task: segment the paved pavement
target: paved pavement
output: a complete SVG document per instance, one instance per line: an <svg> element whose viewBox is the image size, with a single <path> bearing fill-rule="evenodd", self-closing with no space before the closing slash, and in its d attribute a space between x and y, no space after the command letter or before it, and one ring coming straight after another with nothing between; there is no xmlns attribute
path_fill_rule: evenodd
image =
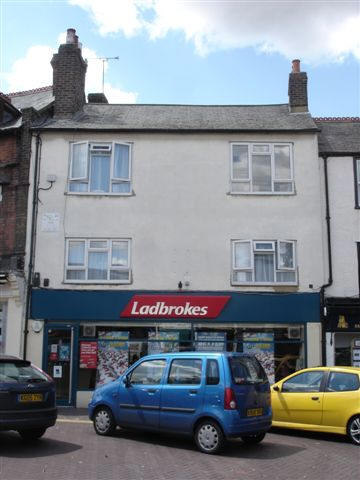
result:
<svg viewBox="0 0 360 480"><path fill-rule="evenodd" d="M49 430L41 440L27 444L23 442L15 432L0 432L0 480L154 480L188 480L258 480L262 479L295 480L301 479L328 480L354 480L360 477L360 448L347 442L342 436L333 436L320 434L285 431L274 431L268 434L262 443L256 446L246 446L240 441L230 442L224 453L216 456L206 455L197 451L191 439L148 433L119 431L112 437L100 437L96 435L83 410L61 410L57 425Z"/></svg>

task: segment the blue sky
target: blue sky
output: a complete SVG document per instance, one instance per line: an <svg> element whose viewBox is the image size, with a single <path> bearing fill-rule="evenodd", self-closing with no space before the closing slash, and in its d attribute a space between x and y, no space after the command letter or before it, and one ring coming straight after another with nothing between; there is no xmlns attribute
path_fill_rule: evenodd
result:
<svg viewBox="0 0 360 480"><path fill-rule="evenodd" d="M357 0L98 0L0 0L0 90L4 92L24 90L52 84L51 56L64 40L64 33L69 26L75 28L83 47L83 55L88 59L87 92L102 91L102 62L92 58L119 56L119 60L111 60L106 64L105 93L111 103L254 104L286 103L288 79L292 58L300 58L302 69L308 73L309 109L314 116L360 116L360 4Z"/></svg>

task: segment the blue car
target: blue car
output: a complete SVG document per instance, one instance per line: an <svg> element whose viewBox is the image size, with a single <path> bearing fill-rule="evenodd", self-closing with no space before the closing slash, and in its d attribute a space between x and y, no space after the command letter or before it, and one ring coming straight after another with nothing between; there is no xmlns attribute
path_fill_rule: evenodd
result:
<svg viewBox="0 0 360 480"><path fill-rule="evenodd" d="M200 451L210 454L217 453L222 449L227 438L240 437L246 443L257 443L262 441L271 424L270 386L266 375L261 365L254 356L236 353L185 352L153 355L143 357L133 365L118 379L95 390L89 406L89 417L93 422L96 433L100 435L111 435L117 427L185 434L193 436Z"/></svg>

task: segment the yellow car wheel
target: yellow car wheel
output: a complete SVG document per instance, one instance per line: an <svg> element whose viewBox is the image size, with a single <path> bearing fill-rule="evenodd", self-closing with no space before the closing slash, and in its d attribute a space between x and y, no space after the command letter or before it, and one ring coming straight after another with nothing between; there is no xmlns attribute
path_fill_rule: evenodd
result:
<svg viewBox="0 0 360 480"><path fill-rule="evenodd" d="M347 433L351 441L355 444L359 446L360 446L360 415L355 415L357 416L352 417L348 423L347 429Z"/></svg>

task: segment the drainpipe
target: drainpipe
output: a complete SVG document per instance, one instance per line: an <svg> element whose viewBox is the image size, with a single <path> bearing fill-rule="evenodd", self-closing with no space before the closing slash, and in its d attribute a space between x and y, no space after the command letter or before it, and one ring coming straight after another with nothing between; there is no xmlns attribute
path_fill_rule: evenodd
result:
<svg viewBox="0 0 360 480"><path fill-rule="evenodd" d="M26 297L26 304L24 328L23 357L26 361L27 353L27 349L28 327L30 315L31 301L32 282L34 263L35 244L38 204L39 167L41 152L41 140L40 133L36 133L36 138L35 160L34 169L34 182L33 187L32 210L30 238L29 258L27 282Z"/></svg>
<svg viewBox="0 0 360 480"><path fill-rule="evenodd" d="M328 263L329 273L328 282L321 286L320 292L321 296L321 305L322 309L321 313L322 325L322 365L326 365L326 343L325 320L325 316L324 312L325 304L325 289L333 284L332 260L331 230L329 199L328 170L328 166L327 161L329 155L325 154L320 154L320 157L323 158L324 164L325 197L326 209L326 214L325 218L326 222L327 236Z"/></svg>

